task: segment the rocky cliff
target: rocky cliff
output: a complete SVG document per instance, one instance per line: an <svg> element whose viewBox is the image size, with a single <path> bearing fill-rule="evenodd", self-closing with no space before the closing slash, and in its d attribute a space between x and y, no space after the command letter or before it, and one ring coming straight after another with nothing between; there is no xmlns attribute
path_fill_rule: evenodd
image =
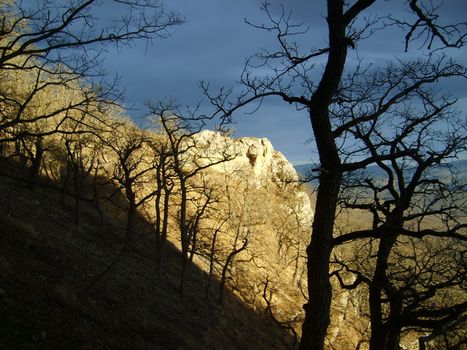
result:
<svg viewBox="0 0 467 350"><path fill-rule="evenodd" d="M255 309L265 309L283 326L300 334L300 327L304 317L302 305L306 302L306 248L309 243L313 213L310 197L303 186L299 185L299 177L295 169L288 161L283 154L275 150L269 140L265 138L246 137L234 139L212 131L203 131L195 136L195 142L199 160L211 161L227 154L236 158L216 165L210 170L223 175L229 174L229 179L237 183L236 190L229 194L228 185L224 193L232 203L239 199L242 195L246 196L235 210L241 213L242 207L248 209L247 221L241 225L248 231L249 247L239 255L230 272L232 279L231 287L241 299ZM353 292L342 290L336 285L332 306L332 319L327 340L328 348L353 349L358 347L364 350L369 332L369 323L360 314L366 301L363 296ZM238 237L224 237L224 244L228 245Z"/></svg>
<svg viewBox="0 0 467 350"><path fill-rule="evenodd" d="M302 306L305 300L301 291L306 287L305 250L308 245L313 214L310 199L305 187L301 185L296 171L283 154L275 150L268 139L251 137L233 138L211 131L202 131L194 136L193 159L199 166L218 160L227 155L230 160L218 164L209 168L209 174L217 180L216 187L222 188L222 197L227 199L229 204L221 209L223 217L227 216L231 219L226 226L226 233L220 237L219 260L224 261L229 251L240 248L240 242L247 242L246 249L236 256L228 271L229 280L228 284L235 294L253 309L267 312L286 328L295 330L299 335L303 312ZM207 266L206 262L201 259L198 264ZM214 226L212 222L205 226Z"/></svg>
<svg viewBox="0 0 467 350"><path fill-rule="evenodd" d="M275 150L270 141L266 138L245 137L239 138L233 138L225 136L218 132L205 130L195 135L195 141L198 148L206 150L209 156L214 156L220 152L226 151L236 156L233 160L215 166L214 169L218 171L237 172L245 172L255 180L257 185L267 182L287 182L298 181L298 175L294 168L288 161L283 154Z"/></svg>

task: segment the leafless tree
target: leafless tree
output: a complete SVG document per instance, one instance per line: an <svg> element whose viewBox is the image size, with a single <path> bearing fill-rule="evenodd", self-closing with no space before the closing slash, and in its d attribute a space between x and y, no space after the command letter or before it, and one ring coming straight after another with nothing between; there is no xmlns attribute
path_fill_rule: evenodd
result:
<svg viewBox="0 0 467 350"><path fill-rule="evenodd" d="M155 159L155 178L156 182L155 197L155 204L154 208L155 214L155 220L154 225L156 237L156 268L159 272L163 272L165 249L169 224L169 217L170 201L175 181L171 155L168 140L164 137L157 137L151 141L151 146L153 150Z"/></svg>
<svg viewBox="0 0 467 350"><path fill-rule="evenodd" d="M261 212L261 200L252 183L248 175L239 172L234 175L228 173L224 174L223 187L223 193L225 194L226 206L223 217L227 218L225 229L229 236L224 247L217 252L217 257L220 267L219 298L219 303L223 304L225 293L225 288L231 280L234 282L233 287L240 284L242 265L246 263L255 262L256 253L250 247L250 243L253 239L258 227L264 224L265 218L264 212ZM241 254L245 254L241 260L240 258ZM237 290L241 293L241 288Z"/></svg>
<svg viewBox="0 0 467 350"><path fill-rule="evenodd" d="M223 89L217 94L210 93L208 84L203 84L204 91L223 118L230 119L233 113L245 106L272 96L280 98L285 102L308 112L312 128L312 133L320 160L319 187L317 193L316 205L310 245L307 250L308 260L307 264L309 301L304 307L306 316L302 329L300 349L322 349L328 326L332 292L328 276L330 268L329 264L332 248L334 222L343 172L361 168L378 160L372 157L350 164L343 164L339 149L343 135L350 125L337 123L333 115L333 109L340 104L339 96L353 87L342 84L345 66L348 59L348 49L358 49L359 42L372 34L377 27L376 22L383 17L388 19L386 29L391 30L391 25L398 25L407 29L406 48L415 41L424 47L440 49L447 47L463 47L465 35L463 24L444 26L437 15L437 8L432 8L428 2L413 0L408 2L408 10L412 15L413 22L395 20L383 14L380 18L366 19L363 12L379 1L373 0L356 0L351 2L328 0L326 18L328 29L328 46L304 52L295 39L299 35L306 35L308 30L299 24L292 23L291 15L283 9L278 16L274 16L269 3L265 1L263 8L270 23L252 26L275 34L280 48L274 51L265 50L247 61L241 80L244 90L235 96L233 90ZM321 64L315 63L324 58L325 63L322 70L317 72ZM392 106L394 100L386 99L386 107ZM260 73L256 75L254 70L259 67ZM427 35L428 41L422 42ZM392 96L397 100L397 93Z"/></svg>
<svg viewBox="0 0 467 350"><path fill-rule="evenodd" d="M207 254L209 259L209 269L208 278L205 289L205 299L209 299L209 294L212 286L212 282L214 275L215 268L215 264L218 263L217 250L217 246L219 234L225 233L223 229L230 217L226 216L222 221L218 223L210 230L212 234L210 238L210 245L207 250Z"/></svg>
<svg viewBox="0 0 467 350"><path fill-rule="evenodd" d="M206 178L206 176L201 175L201 179L199 179L199 185L193 188L194 192L195 192L190 201L192 210L188 220L188 240L191 242L190 247L189 262L192 263L194 255L198 253L198 240L201 229L201 222L205 219L211 217L213 213L216 209L215 206L220 200L218 195L215 190L214 185L209 182Z"/></svg>
<svg viewBox="0 0 467 350"><path fill-rule="evenodd" d="M179 197L179 210L178 219L182 252L182 265L179 291L183 293L187 267L190 260L190 248L195 249L193 245L193 238L196 238L196 228L198 224L196 217L190 220L189 209L189 204L192 198L189 194L193 188L190 182L205 170L219 164L226 162L235 158L235 155L226 146L222 149L218 149L212 154L210 149L204 145L202 146L196 141L195 134L199 133L204 125L204 117L198 117L190 115L186 117L175 109L163 104L148 104L150 115L153 120L155 126L159 128L163 136L167 138L169 152L176 181L177 194ZM209 204L209 200L204 203Z"/></svg>
<svg viewBox="0 0 467 350"><path fill-rule="evenodd" d="M96 183L99 169L99 160L102 150L100 140L91 134L85 135L79 134L72 137L66 137L65 141L66 155L65 176L62 191L64 195L67 191L68 180L72 181L72 193L75 203L73 213L75 223L79 225L80 221L81 202L85 199L87 191L90 188L86 186L87 182L92 181L93 185ZM95 190L95 186L93 186L93 194L95 198L86 198L88 202L95 201L98 208L98 194Z"/></svg>
<svg viewBox="0 0 467 350"><path fill-rule="evenodd" d="M101 63L107 45L130 46L137 41L167 38L170 34L171 27L181 24L183 20L175 13L165 11L161 2L157 0L112 0L112 13L120 14L114 17L105 15L98 8L103 4L95 0L83 0L65 3L56 1L40 0L33 2L12 1L8 0L0 4L0 112L0 143L36 137L38 141L46 136L57 133L67 134L71 123L97 128L99 124L106 124L102 114L112 105L120 102L121 90L115 82L107 82ZM81 129L80 132L90 131Z"/></svg>
<svg viewBox="0 0 467 350"><path fill-rule="evenodd" d="M341 151L344 157L369 156L376 159L377 172L368 174L364 171L352 174L344 179L341 194L341 203L345 208L367 211L372 219L370 227L336 236L333 240L334 246L357 240L373 240L369 254L374 263L370 268L352 268L356 278L351 287L355 287L362 282L368 283L371 327L370 349L399 349L401 332L410 328L422 331L440 332L440 328L456 322L466 312L465 302L456 300L455 295L465 279L465 263L463 255L465 248L465 200L462 195L466 184L459 183L449 171L442 177L441 170L450 170L449 162L466 149L466 131L452 106L456 100L423 83L444 76L465 76L465 69L441 58L436 61L419 61L388 68L380 72L371 71L352 79L353 92L347 94L340 110L334 110L335 117L351 127L346 130L354 139L361 141L361 147ZM370 117L376 113L368 113L370 106L385 106L379 96L392 96L392 91L397 91L397 100L380 113L380 107L376 108L377 117ZM362 110L362 100L368 105Z"/></svg>
<svg viewBox="0 0 467 350"><path fill-rule="evenodd" d="M83 291L86 292L91 288L116 266L124 254L130 250L134 240L136 226L138 214L138 209L144 205L156 195L157 191L154 187L154 173L156 166L154 163L154 158L146 155L146 150L149 149L151 141L145 132L128 122L122 121L116 121L113 126L111 133L101 136L102 142L109 151L103 160L107 163L104 169L108 172L106 176L110 185L114 188L108 199L111 200L115 197L114 204L125 212L126 216L126 225L124 242L112 261L96 276L92 280ZM127 202L122 205L118 194L122 194Z"/></svg>
<svg viewBox="0 0 467 350"><path fill-rule="evenodd" d="M137 215L137 209L154 197L156 191L151 184L154 178L153 174L155 167L152 159L146 156L145 152L149 138L144 132L132 126L121 125L117 125L110 136L102 141L113 153L109 157L112 164L109 179L115 182L116 190L123 192L127 201L126 214L127 212L125 244L129 245L134 235L135 222Z"/></svg>
<svg viewBox="0 0 467 350"><path fill-rule="evenodd" d="M266 304L266 311L274 322L279 327L287 330L293 334L293 338L292 349L296 348L298 341L298 335L293 326L296 320L290 320L285 322L278 319L274 313L273 308L272 301L273 294L277 291L272 288L270 288L269 283L270 283L269 279L265 279L264 286L262 296ZM284 346L289 346L289 344L285 343Z"/></svg>

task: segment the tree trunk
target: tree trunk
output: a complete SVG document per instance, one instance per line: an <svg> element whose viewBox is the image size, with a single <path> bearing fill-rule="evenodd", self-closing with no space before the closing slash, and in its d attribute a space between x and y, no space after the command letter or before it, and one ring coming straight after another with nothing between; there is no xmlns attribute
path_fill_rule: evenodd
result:
<svg viewBox="0 0 467 350"><path fill-rule="evenodd" d="M71 171L71 166L72 166L69 159L67 158L64 171L62 168L60 179L61 183L61 185L60 204L65 207L66 201L65 202L66 194L69 183Z"/></svg>
<svg viewBox="0 0 467 350"><path fill-rule="evenodd" d="M209 268L208 279L205 291L205 299L207 300L209 297L209 292L211 287L214 269L215 258L216 248L215 250L217 240L217 236L220 230L220 228L214 230L213 237L211 243L211 247L209 257L210 265L209 263Z"/></svg>
<svg viewBox="0 0 467 350"><path fill-rule="evenodd" d="M219 287L219 304L223 305L224 295L225 286L226 282L227 274L229 267L236 255L245 250L248 244L248 239L245 239L242 246L241 247L230 252L230 253L227 258L224 266L222 272L221 279Z"/></svg>
<svg viewBox="0 0 467 350"><path fill-rule="evenodd" d="M31 161L32 161L31 167L30 167L29 171L28 186L31 190L35 188L34 187L37 177L39 174L40 169L42 161L44 150L43 145L43 141L41 137L38 137L35 143L35 151L34 156Z"/></svg>
<svg viewBox="0 0 467 350"><path fill-rule="evenodd" d="M84 180L84 175L82 171L82 167L78 164L75 164L74 168L74 175L73 179L74 185L74 193L75 199L74 197L75 202L74 211L74 221L76 225L80 224L81 201L81 196L83 192Z"/></svg>
<svg viewBox="0 0 467 350"><path fill-rule="evenodd" d="M136 219L137 212L136 209L137 209L135 203L130 202L127 214L126 232L125 243L127 249L125 250L129 250L128 249L133 237L133 233Z"/></svg>
<svg viewBox="0 0 467 350"><path fill-rule="evenodd" d="M159 263L160 267L159 268L160 272L163 272L165 257L165 247L167 238L168 224L169 211L170 199L170 190L166 188L165 190L164 201L164 205L162 223L162 228L160 240L160 252Z"/></svg>
<svg viewBox="0 0 467 350"><path fill-rule="evenodd" d="M400 350L400 339L401 325L402 303L402 299L399 294L395 297L390 297L390 312L388 324L387 347L388 350Z"/></svg>
<svg viewBox="0 0 467 350"><path fill-rule="evenodd" d="M332 291L329 279L329 266L330 256L332 248L331 244L337 199L340 185L340 172L335 170L321 174L315 211L315 217L312 228L313 232L311 242L307 249L307 258L308 286L309 302L304 306L305 312L305 320L302 326L302 336L299 349L302 350L314 349L318 350L324 348L324 341L330 320L330 310L332 295Z"/></svg>
<svg viewBox="0 0 467 350"><path fill-rule="evenodd" d="M387 285L386 273L388 265L388 261L391 250L396 240L396 235L391 236L387 235L382 237L379 244L376 266L375 270L369 290L369 297L370 315L371 327L370 350L388 350L388 324L383 323L382 300L382 295L384 286Z"/></svg>
<svg viewBox="0 0 467 350"><path fill-rule="evenodd" d="M185 180L183 175L179 175L180 183L181 198L180 211L180 221L179 225L181 238L181 244L182 252L181 256L182 260L182 268L180 278L179 292L183 295L184 289L184 285L186 273L186 269L188 261L188 248L189 244L188 239L188 227L186 222L187 204L187 192ZM179 173L181 174L181 169Z"/></svg>
<svg viewBox="0 0 467 350"><path fill-rule="evenodd" d="M156 270L160 272L161 270L161 261L162 241L161 222L162 218L161 211L161 205L160 207L162 196L162 182L160 173L160 169L157 169L156 182L157 180L157 190L155 198L155 221L154 226L156 237Z"/></svg>
<svg viewBox="0 0 467 350"><path fill-rule="evenodd" d="M330 319L330 310L332 295L332 291L329 279L329 267L332 244L334 222L341 180L341 165L330 121L329 108L333 97L337 90L344 68L347 52L347 42L345 32L346 25L343 19L343 0L328 1L328 19L330 49L326 66L320 84L311 99L309 108L312 127L320 159L321 169L311 240L307 250L308 292L310 301L304 306L305 312L305 318L302 328L302 336L299 350L322 350Z"/></svg>

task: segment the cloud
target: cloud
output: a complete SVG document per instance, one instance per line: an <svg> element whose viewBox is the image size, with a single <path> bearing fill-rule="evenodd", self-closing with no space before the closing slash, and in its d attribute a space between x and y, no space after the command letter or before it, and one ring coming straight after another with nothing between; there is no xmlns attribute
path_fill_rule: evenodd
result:
<svg viewBox="0 0 467 350"><path fill-rule="evenodd" d="M175 29L172 39L156 41L152 46L138 45L134 48L125 48L118 54L110 50L106 60L107 70L120 74L127 91L127 103L136 105L140 109L129 113L136 118L144 114L143 102L162 100L169 97L176 97L181 104L194 104L203 98L199 86L199 80L210 82L213 87L234 86L239 78L246 58L263 48L277 47L274 34L254 29L244 23L244 17L256 24L265 23L265 14L260 11L261 0L222 1L218 0L178 0L165 2L166 6L181 13L186 19L186 23ZM311 135L310 123L305 112L298 112L277 98L265 101L260 110L252 116L239 115L235 117L238 136L251 136L268 137L276 149L280 150L293 162L309 161L312 156L311 145L303 145ZM294 23L302 23L310 30L297 39L303 51L325 46L327 41L325 1L291 0L283 3L292 11ZM408 54L404 53L404 33L394 28L387 31L379 31L371 38L359 44L356 51L351 50L349 58L364 58L366 63L383 64L397 53L404 58L415 57L421 53L415 48ZM405 12L406 3L402 1L379 1L365 13L370 17L384 13L407 19ZM467 12L467 2L463 0L444 1L446 9L441 18L446 22L462 20ZM464 82L451 82L448 88L465 97L466 91ZM281 7L273 0L272 15L280 15ZM455 55L465 63L465 51ZM321 70L324 62L318 62L317 69ZM346 66L350 68L355 64L350 61Z"/></svg>

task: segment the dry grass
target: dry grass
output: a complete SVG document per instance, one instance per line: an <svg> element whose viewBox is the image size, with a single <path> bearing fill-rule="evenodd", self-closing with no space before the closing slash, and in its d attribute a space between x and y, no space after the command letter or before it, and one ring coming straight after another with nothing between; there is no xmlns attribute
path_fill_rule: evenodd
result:
<svg viewBox="0 0 467 350"><path fill-rule="evenodd" d="M154 271L154 243L150 236L140 236L133 248L109 274L86 294L82 294L85 286L112 260L119 248L124 234L120 219L107 216L100 218L93 206L83 205L82 223L78 229L73 223L71 200L59 206L59 194L39 187L32 192L19 182L0 177L0 192L9 195L9 203L0 200L0 311L2 318L0 333L0 349L229 349L284 349L284 343L291 343L289 334L279 329L263 314L254 312L229 292L223 309L214 300L204 301L203 290L206 279L205 273L193 267L190 272L186 292L183 297L177 293L180 257L177 249L169 248L165 275L159 276ZM143 221L139 224L143 229L148 224Z"/></svg>

